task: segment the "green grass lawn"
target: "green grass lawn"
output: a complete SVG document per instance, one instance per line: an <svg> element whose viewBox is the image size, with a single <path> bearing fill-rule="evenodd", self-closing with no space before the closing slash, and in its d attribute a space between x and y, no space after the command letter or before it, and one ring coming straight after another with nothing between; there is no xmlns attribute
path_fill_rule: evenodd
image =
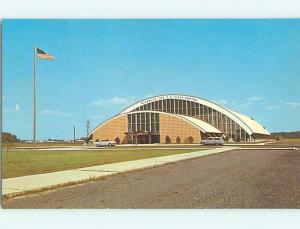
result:
<svg viewBox="0 0 300 229"><path fill-rule="evenodd" d="M270 144L300 144L300 138L296 138L294 139L281 139L278 141L276 141Z"/></svg>
<svg viewBox="0 0 300 229"><path fill-rule="evenodd" d="M203 145L199 144L153 144L147 145L149 144L129 145L124 145L120 144L122 145L116 145L116 148L120 148L124 149L131 148L139 148L143 149L148 148L199 148L203 147ZM81 144L75 143L77 144L69 143L37 143L37 148L42 148L40 149L47 148L55 148L74 147L83 147L83 144ZM17 148L21 148L28 149L33 148L33 144L29 143L17 143L11 148L19 149ZM94 146L96 145L91 144L90 143L89 147ZM206 147L208 147L209 146L204 146Z"/></svg>
<svg viewBox="0 0 300 229"><path fill-rule="evenodd" d="M81 142L72 143L64 142L37 142L36 145L39 148L56 147L73 146L81 146L84 144ZM29 148L34 146L33 143L30 143L18 142L13 144L13 147L25 147Z"/></svg>
<svg viewBox="0 0 300 229"><path fill-rule="evenodd" d="M177 154L198 151L201 149L190 150L192 149L158 149L153 150L141 149L141 151L132 150L107 150L103 150L67 151L37 151L35 152L31 150L16 150L2 153L2 178L6 178L37 174L78 168L99 165L119 162L133 160Z"/></svg>

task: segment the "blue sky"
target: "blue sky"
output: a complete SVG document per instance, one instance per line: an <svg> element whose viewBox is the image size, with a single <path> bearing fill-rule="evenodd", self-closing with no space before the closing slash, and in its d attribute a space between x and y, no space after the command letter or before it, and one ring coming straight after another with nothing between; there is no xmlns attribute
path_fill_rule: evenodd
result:
<svg viewBox="0 0 300 229"><path fill-rule="evenodd" d="M78 138L85 135L85 120L92 120L92 128L134 102L150 96L172 93L193 95L211 100L236 111L253 117L271 131L289 131L300 130L300 94L299 90L300 80L300 20L4 20L2 28L3 60L3 130L16 134L20 139L31 139L33 123L33 46L35 45L56 57L55 61L39 60L37 66L37 101L38 139L58 138L71 139L73 135L73 125L76 125Z"/></svg>

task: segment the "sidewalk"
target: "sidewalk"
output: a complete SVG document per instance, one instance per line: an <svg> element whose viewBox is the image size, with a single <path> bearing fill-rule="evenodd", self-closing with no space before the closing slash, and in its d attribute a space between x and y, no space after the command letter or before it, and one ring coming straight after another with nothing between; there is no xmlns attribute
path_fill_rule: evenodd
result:
<svg viewBox="0 0 300 229"><path fill-rule="evenodd" d="M25 176L12 178L2 179L2 195L15 194L24 192L28 191L39 190L53 187L74 182L86 181L106 176L120 173L144 168L148 168L166 164L169 163L204 156L228 151L239 148L237 147L221 147L223 148L218 148L188 153L179 154L160 157L150 158L138 160L122 162L110 164L81 168L62 171L42 174Z"/></svg>

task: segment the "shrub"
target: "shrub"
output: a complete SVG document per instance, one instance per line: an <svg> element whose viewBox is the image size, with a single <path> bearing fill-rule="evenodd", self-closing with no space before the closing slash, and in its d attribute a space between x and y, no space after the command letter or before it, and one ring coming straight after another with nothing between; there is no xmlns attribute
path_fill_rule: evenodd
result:
<svg viewBox="0 0 300 229"><path fill-rule="evenodd" d="M181 142L181 138L178 136L177 135L176 142L178 144L182 143Z"/></svg>
<svg viewBox="0 0 300 229"><path fill-rule="evenodd" d="M165 143L170 144L171 142L171 138L167 135L165 139Z"/></svg>
<svg viewBox="0 0 300 229"><path fill-rule="evenodd" d="M192 144L194 140L192 136L189 136L187 140L187 142L191 144L191 142Z"/></svg>
<svg viewBox="0 0 300 229"><path fill-rule="evenodd" d="M120 144L121 142L121 141L119 137L116 137L115 140L116 144Z"/></svg>

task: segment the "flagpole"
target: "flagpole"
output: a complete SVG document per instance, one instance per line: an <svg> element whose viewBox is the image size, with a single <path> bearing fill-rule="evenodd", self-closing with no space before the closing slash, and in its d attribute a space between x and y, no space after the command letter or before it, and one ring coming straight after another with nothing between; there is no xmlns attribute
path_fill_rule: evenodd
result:
<svg viewBox="0 0 300 229"><path fill-rule="evenodd" d="M33 138L34 150L36 150L36 46L34 46L34 119L33 134Z"/></svg>

